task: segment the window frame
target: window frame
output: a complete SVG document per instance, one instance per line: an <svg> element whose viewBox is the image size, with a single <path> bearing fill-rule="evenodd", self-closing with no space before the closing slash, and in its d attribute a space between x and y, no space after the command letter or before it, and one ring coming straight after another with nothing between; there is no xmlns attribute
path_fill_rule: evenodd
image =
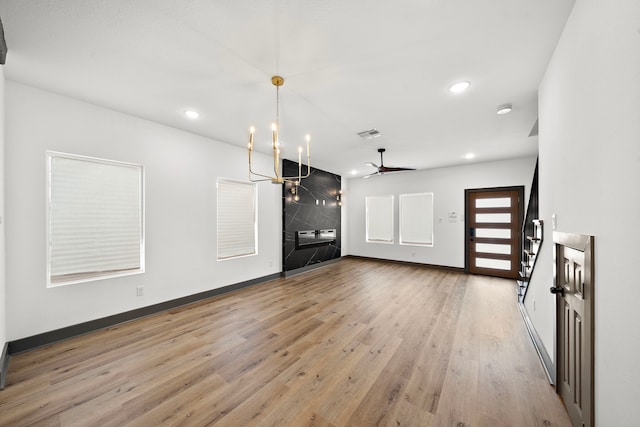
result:
<svg viewBox="0 0 640 427"><path fill-rule="evenodd" d="M365 241L368 243L394 244L395 240L394 217L394 205L395 201L394 199L394 195L375 195L373 196L366 196L365 205L365 213L366 217L365 226ZM370 206L370 201L375 199L388 199L390 210L390 219L389 217L391 234L390 239L378 239L370 237L371 217L372 210L373 206Z"/></svg>
<svg viewBox="0 0 640 427"><path fill-rule="evenodd" d="M253 256L258 256L258 193L256 183L234 179L218 177L216 180L216 261L224 261ZM220 257L220 229L220 210L221 206L220 199L220 188L219 183L222 182L245 185L251 188L253 192L253 252Z"/></svg>
<svg viewBox="0 0 640 427"><path fill-rule="evenodd" d="M133 275L145 273L145 175L144 167L138 164L54 151L46 150L46 209L46 287L51 288ZM55 280L52 276L52 220L53 222L52 205L53 163L56 158L60 158L97 164L137 169L139 173L139 179L137 184L139 193L138 206L139 235L138 239L139 247L139 267L117 270L97 271L82 273L69 273L66 280L61 279Z"/></svg>
<svg viewBox="0 0 640 427"><path fill-rule="evenodd" d="M434 247L434 192L422 192L420 193L407 193L399 195L399 244L407 246ZM408 233L404 225L405 221L404 208L406 205L406 199L410 197L417 197L420 196L429 196L430 200L430 212L426 212L430 215L431 224L430 229L431 232L429 241L419 242L421 241L408 240L408 236L404 237Z"/></svg>

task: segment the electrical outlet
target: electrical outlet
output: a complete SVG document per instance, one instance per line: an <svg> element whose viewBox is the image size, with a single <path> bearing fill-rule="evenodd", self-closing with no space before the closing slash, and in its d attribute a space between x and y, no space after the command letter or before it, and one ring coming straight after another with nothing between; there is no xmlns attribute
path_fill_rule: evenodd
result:
<svg viewBox="0 0 640 427"><path fill-rule="evenodd" d="M144 287L142 286L138 286L136 289L136 295L139 296L143 296L144 294Z"/></svg>

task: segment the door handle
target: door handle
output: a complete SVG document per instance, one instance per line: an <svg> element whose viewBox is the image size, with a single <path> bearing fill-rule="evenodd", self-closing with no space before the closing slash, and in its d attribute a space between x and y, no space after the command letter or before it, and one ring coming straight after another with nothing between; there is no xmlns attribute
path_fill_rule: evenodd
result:
<svg viewBox="0 0 640 427"><path fill-rule="evenodd" d="M470 227L469 232L470 241L474 241L475 233L475 228L471 228Z"/></svg>
<svg viewBox="0 0 640 427"><path fill-rule="evenodd" d="M557 287L553 286L550 288L550 292L553 294L561 294L564 298L565 294L565 288L563 287Z"/></svg>

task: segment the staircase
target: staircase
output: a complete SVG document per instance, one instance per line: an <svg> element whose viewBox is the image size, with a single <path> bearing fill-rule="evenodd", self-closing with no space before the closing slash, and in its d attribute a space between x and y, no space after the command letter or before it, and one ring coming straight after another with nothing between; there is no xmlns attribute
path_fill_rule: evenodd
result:
<svg viewBox="0 0 640 427"><path fill-rule="evenodd" d="M522 231L522 258L517 285L518 302L522 303L524 302L529 284L535 267L536 262L543 240L543 221L539 219L538 200L538 161L536 164L529 200Z"/></svg>

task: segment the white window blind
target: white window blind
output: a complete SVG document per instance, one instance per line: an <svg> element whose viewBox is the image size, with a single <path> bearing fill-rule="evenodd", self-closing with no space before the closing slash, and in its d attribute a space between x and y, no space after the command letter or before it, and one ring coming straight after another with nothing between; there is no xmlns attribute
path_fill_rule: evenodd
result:
<svg viewBox="0 0 640 427"><path fill-rule="evenodd" d="M399 196L400 216L400 244L407 245L416 245L433 246L433 193L417 193L415 194L402 194Z"/></svg>
<svg viewBox="0 0 640 427"><path fill-rule="evenodd" d="M54 286L144 272L143 219L143 166L59 153L47 152L48 175L48 286Z"/></svg>
<svg viewBox="0 0 640 427"><path fill-rule="evenodd" d="M393 194L386 196L367 196L366 201L366 241L380 243L393 243L394 232L393 213Z"/></svg>
<svg viewBox="0 0 640 427"><path fill-rule="evenodd" d="M217 183L217 238L218 260L222 260L237 257L257 254L256 188L255 184L218 178Z"/></svg>

